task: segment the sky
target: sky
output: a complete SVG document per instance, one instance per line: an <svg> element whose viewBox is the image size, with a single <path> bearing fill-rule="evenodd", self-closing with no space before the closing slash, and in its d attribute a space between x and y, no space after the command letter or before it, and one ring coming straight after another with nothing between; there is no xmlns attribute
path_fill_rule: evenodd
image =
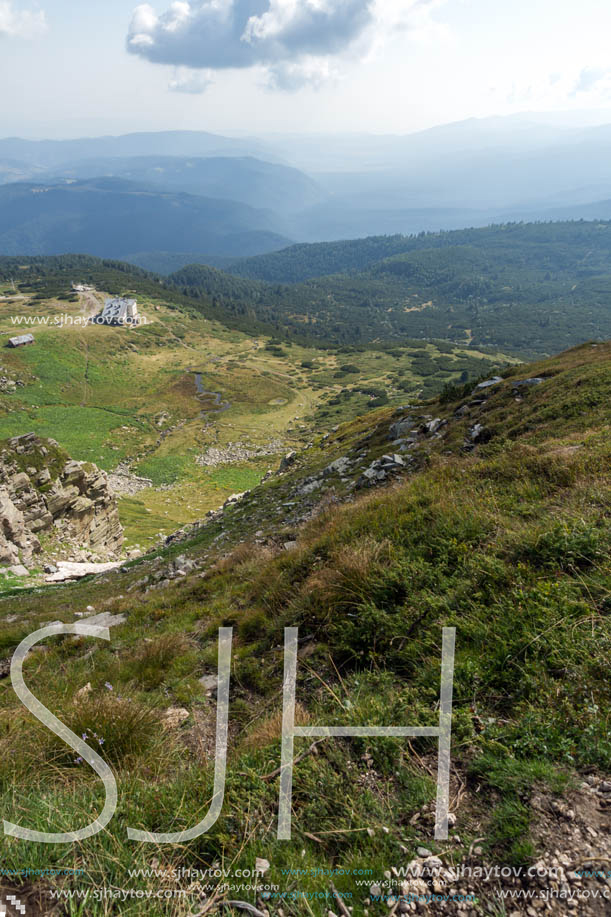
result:
<svg viewBox="0 0 611 917"><path fill-rule="evenodd" d="M133 0L0 0L0 135L29 137L70 137L141 130L190 129L232 134L359 132L402 134L465 118L538 111L563 113L561 119L611 123L611 63L608 50L611 31L611 4L606 0L387 0L158 0L139 4Z"/></svg>

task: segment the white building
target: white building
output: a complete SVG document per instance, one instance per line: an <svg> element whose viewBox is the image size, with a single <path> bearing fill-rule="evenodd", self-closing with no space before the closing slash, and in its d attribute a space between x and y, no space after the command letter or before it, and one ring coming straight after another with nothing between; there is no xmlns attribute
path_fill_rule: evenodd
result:
<svg viewBox="0 0 611 917"><path fill-rule="evenodd" d="M34 337L31 333L20 336L9 338L8 345L9 347L14 348L30 345L35 343Z"/></svg>
<svg viewBox="0 0 611 917"><path fill-rule="evenodd" d="M105 300L105 304L99 320L101 324L118 325L134 325L139 323L140 319L136 300L116 297L118 298L109 298Z"/></svg>

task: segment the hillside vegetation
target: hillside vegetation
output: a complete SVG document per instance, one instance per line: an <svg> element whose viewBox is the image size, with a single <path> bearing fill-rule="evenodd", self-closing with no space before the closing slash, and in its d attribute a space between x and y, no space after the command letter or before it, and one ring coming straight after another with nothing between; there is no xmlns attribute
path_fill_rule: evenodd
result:
<svg viewBox="0 0 611 917"><path fill-rule="evenodd" d="M234 896L272 914L323 915L335 907L330 878L356 915L388 915L389 905L370 888L429 848L445 865L565 863L566 871L608 855L608 817L594 788L610 763L608 658L611 647L610 430L611 344L588 344L538 364L510 368L499 383L484 389L448 388L441 399L380 410L342 424L296 456L294 463L201 527L193 539L86 584L3 598L2 642L7 659L21 639L46 622L74 620L74 612L87 606L126 617L112 629L110 645L76 636L52 640L25 664L26 683L47 706L93 743L118 775L118 813L106 831L75 846L29 844L30 865L82 869L81 875L39 880L28 887L31 899L45 902L45 914L65 913L49 891L99 888L184 889L185 899L152 902L72 901L68 913L89 915L210 913ZM434 739L327 739L295 763L292 841L275 841L283 675L283 628L299 626L298 723L429 726L437 720L442 627L456 627L451 795L452 823L448 842L433 842L432 813L436 759ZM9 689L3 691L0 784L4 819L40 830L73 830L91 820L103 802L103 788L93 773L25 712ZM222 815L208 834L179 846L128 842L125 827L174 832L193 826L207 813L212 793L215 701L202 677L215 673L217 630L233 626L228 776ZM495 882L442 879L443 892L463 888L474 895L470 913L507 914ZM252 869L258 856L272 864L265 876L285 897L262 898L236 878L238 869ZM224 865L239 891L203 891L187 870L208 868ZM404 461L377 487L362 487L363 471L397 448ZM23 843L4 838L2 849L6 869L22 865ZM464 913L463 903L419 904L419 913ZM603 915L593 899L578 913ZM507 880L505 887L535 887L525 879ZM155 872L134 877L127 871L141 867ZM605 888L595 877L582 887ZM309 751L298 739L295 754Z"/></svg>
<svg viewBox="0 0 611 917"><path fill-rule="evenodd" d="M611 265L610 258L611 222L569 223L512 224L408 237L395 236L291 247L283 251L230 265L228 269L239 277L233 285L222 273L197 266L187 267L171 275L170 280L191 297L212 296L233 314L250 307L258 319L270 323L279 334L306 335L315 341L366 345L378 340L398 340L405 335L417 338L440 338L481 347L491 346L526 357L548 354L590 338L607 338L611 333Z"/></svg>
<svg viewBox="0 0 611 917"><path fill-rule="evenodd" d="M468 228L442 232L423 232L411 235L376 236L332 242L293 245L281 251L250 258L237 259L227 268L231 274L270 282L295 283L322 276L341 273L358 274L378 263L398 255L427 250L453 249L457 247L474 246L489 254L497 267L501 264L515 268L546 269L566 276L580 271L587 273L606 273L609 268L608 249L609 223L604 221L586 222L582 220L558 222L520 222L477 228Z"/></svg>

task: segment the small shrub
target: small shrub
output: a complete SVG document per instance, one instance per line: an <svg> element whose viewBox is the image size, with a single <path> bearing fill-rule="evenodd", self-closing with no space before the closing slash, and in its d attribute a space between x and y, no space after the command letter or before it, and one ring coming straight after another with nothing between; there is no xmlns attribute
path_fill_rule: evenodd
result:
<svg viewBox="0 0 611 917"><path fill-rule="evenodd" d="M608 546L608 540L600 529L582 522L574 524L567 522L558 522L550 529L528 540L516 550L517 559L525 560L539 568L567 570L574 568L585 568L596 564L604 555Z"/></svg>

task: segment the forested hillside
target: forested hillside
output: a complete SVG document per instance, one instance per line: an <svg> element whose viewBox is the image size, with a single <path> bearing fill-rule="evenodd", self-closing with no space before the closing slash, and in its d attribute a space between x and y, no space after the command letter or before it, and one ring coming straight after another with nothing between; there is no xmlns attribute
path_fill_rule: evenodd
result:
<svg viewBox="0 0 611 917"><path fill-rule="evenodd" d="M502 225L411 235L374 236L331 242L293 245L280 251L245 259L238 259L226 268L231 274L277 283L295 283L335 273L359 273L378 262L396 255L421 250L451 248L457 246L474 245L502 261L537 268L544 262L547 269L570 273L579 270L604 272L611 269L611 222L568 221L558 222L509 223Z"/></svg>
<svg viewBox="0 0 611 917"><path fill-rule="evenodd" d="M458 346L511 354L524 358L551 353L584 341L611 337L611 222L518 224L410 237L383 237L311 246L294 246L276 254L242 261L230 273L200 264L189 265L166 278L120 262L71 255L53 258L29 257L0 258L0 277L39 295L68 296L73 279L89 280L106 291L119 293L132 289L163 294L168 301L222 321L229 326L323 347L376 347L435 340ZM293 284L287 280L331 268L336 272ZM277 277L273 282L243 275L250 271Z"/></svg>
<svg viewBox="0 0 611 917"><path fill-rule="evenodd" d="M381 237L324 245L294 246L276 254L243 261L229 269L241 276L230 282L224 273L193 265L173 274L168 280L190 296L208 295L230 312L250 312L273 327L278 334L304 336L335 345L365 345L377 340L399 340L406 336L425 339L436 338L482 347L491 346L522 355L546 354L591 338L603 338L611 336L611 223L516 224L410 237ZM334 271L330 276L313 276L325 272ZM249 275L253 278L248 286L243 279ZM308 277L307 282L290 283Z"/></svg>

